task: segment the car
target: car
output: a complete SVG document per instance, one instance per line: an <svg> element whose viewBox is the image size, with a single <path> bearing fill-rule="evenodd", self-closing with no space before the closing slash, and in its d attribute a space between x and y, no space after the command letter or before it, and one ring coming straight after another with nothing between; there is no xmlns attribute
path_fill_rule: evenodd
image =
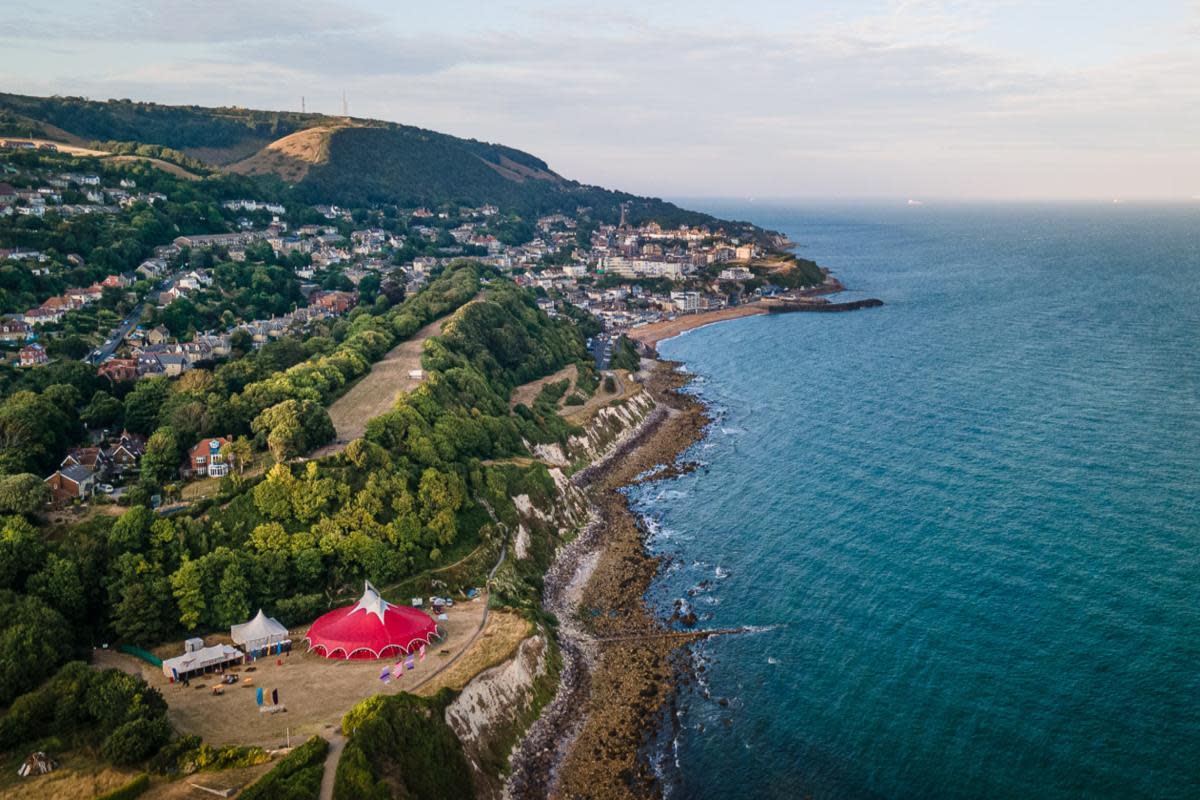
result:
<svg viewBox="0 0 1200 800"><path fill-rule="evenodd" d="M110 484L102 483L97 486L98 490L105 494L112 494L116 489Z"/></svg>

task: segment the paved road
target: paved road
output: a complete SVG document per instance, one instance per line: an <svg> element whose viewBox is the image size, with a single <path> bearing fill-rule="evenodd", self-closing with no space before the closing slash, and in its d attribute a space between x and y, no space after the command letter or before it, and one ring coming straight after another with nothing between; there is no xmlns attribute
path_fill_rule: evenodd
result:
<svg viewBox="0 0 1200 800"><path fill-rule="evenodd" d="M135 308L133 312L114 329L104 345L92 353L87 360L93 365L99 365L112 356L124 339L138 323L148 303L144 301Z"/></svg>

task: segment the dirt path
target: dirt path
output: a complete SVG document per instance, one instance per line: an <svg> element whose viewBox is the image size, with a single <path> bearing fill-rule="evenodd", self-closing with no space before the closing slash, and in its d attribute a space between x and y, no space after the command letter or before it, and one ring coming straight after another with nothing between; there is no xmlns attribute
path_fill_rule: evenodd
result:
<svg viewBox="0 0 1200 800"><path fill-rule="evenodd" d="M339 730L335 730L329 738L329 748L325 761L319 795L320 800L332 800L336 774L336 769L345 745L345 738Z"/></svg>
<svg viewBox="0 0 1200 800"><path fill-rule="evenodd" d="M400 394L416 389L424 381L424 373L419 377L412 377L410 373L421 368L421 354L426 340L441 333L444 325L456 312L451 313L423 327L413 336L395 347L373 366L370 372L330 406L329 413L337 434L336 441L319 449L310 457L318 458L341 452L351 441L364 435L368 421L391 410Z"/></svg>
<svg viewBox="0 0 1200 800"><path fill-rule="evenodd" d="M501 550L498 560L489 573L485 585L483 612L477 627L465 644L448 660L431 673L410 687L405 687L405 691L414 692L454 664L473 645L485 628L489 617L490 585L496 572L503 563L506 556L507 544ZM330 747L325 763L320 793L320 800L332 800L337 767L345 742L345 738L336 726L330 740ZM340 718L337 725L341 725Z"/></svg>
<svg viewBox="0 0 1200 800"><path fill-rule="evenodd" d="M521 404L532 407L534 401L544 386L566 379L569 383L567 394L574 386L579 372L576 364L569 365L550 375L522 385L513 390L510 400L510 410Z"/></svg>

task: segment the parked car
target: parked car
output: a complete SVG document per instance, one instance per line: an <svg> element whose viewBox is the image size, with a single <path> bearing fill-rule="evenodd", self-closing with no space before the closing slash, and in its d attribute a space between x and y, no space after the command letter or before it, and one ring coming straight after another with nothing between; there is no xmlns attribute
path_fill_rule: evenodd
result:
<svg viewBox="0 0 1200 800"><path fill-rule="evenodd" d="M105 494L112 494L115 490L112 484L102 483L97 486L99 491Z"/></svg>

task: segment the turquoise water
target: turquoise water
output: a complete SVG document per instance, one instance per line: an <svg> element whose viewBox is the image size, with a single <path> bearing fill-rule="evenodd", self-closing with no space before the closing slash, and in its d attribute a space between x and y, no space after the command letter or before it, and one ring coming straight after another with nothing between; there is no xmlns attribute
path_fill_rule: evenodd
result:
<svg viewBox="0 0 1200 800"><path fill-rule="evenodd" d="M879 296L886 307L840 315L790 315L743 319L690 332L659 347L699 376L693 388L718 415L707 439L689 452L704 468L682 478L637 489L632 496L653 530L651 547L669 558L651 597L665 609L682 596L714 627L763 626L760 632L720 638L695 648L700 683L681 692L675 734L667 727L659 757L673 798L1200 797L1200 213L1197 206L768 207L707 202L700 207L788 232L806 256L834 269L856 296Z"/></svg>

